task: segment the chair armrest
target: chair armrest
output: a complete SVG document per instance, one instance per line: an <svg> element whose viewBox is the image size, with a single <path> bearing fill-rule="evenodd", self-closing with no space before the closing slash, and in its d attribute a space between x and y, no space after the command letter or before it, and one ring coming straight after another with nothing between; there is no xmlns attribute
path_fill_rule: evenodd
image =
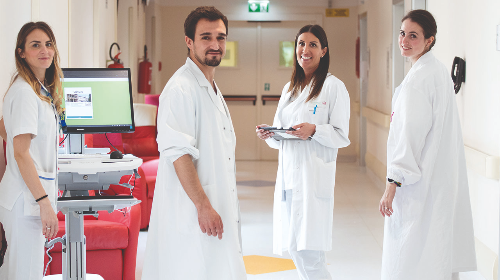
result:
<svg viewBox="0 0 500 280"><path fill-rule="evenodd" d="M129 210L124 213L116 210L111 213L104 211L99 211L99 215L98 220L113 221L122 223L128 227L128 244L127 248L123 250L123 280L134 280L135 278L136 263L138 240L140 227L141 213L141 208L139 203L127 209Z"/></svg>

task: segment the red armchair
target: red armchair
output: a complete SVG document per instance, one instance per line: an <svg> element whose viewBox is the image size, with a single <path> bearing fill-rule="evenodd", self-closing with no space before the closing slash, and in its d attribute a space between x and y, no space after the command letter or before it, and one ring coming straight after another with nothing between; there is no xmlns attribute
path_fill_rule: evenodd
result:
<svg viewBox="0 0 500 280"><path fill-rule="evenodd" d="M138 171L141 178L136 180L140 182L138 185L137 181L132 195L141 201L141 229L146 229L149 224L151 210L159 160L159 154L156 139L156 106L145 104L134 104L134 112L135 132L119 134L120 133L108 134L109 141L118 149L122 152L128 154L132 154L143 159L143 163ZM87 135L85 140L88 147L111 147L103 134L94 134L92 135ZM118 194L129 194L131 190L113 184L106 193L111 195ZM121 183L129 180L131 176L124 176Z"/></svg>
<svg viewBox="0 0 500 280"><path fill-rule="evenodd" d="M135 205L127 209L121 210L116 210L111 213L104 211L99 211L99 215L97 219L92 216L85 216L84 225L84 233L86 237L87 261L87 273L98 274L107 280L131 280L135 279L135 272L141 209L140 205ZM62 274L62 245L58 243L49 253L53 259L48 268L46 275ZM59 231L56 237L62 237L65 233L65 228L64 215L60 212L58 213L59 223ZM46 253L45 255L45 266L48 260Z"/></svg>

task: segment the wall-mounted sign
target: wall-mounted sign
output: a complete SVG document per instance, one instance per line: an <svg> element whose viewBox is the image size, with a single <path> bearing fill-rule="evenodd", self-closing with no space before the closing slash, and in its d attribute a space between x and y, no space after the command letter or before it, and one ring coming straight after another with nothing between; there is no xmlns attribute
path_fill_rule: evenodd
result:
<svg viewBox="0 0 500 280"><path fill-rule="evenodd" d="M326 17L349 17L349 9L326 9Z"/></svg>
<svg viewBox="0 0 500 280"><path fill-rule="evenodd" d="M253 13L257 13L261 12L268 13L269 11L269 1L255 1L249 0L248 2L249 12Z"/></svg>

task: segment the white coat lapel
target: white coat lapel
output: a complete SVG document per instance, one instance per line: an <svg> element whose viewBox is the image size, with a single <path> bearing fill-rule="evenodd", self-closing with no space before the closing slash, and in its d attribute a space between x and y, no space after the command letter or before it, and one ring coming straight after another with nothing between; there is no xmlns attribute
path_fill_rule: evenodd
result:
<svg viewBox="0 0 500 280"><path fill-rule="evenodd" d="M208 81L203 73L193 61L188 57L186 63L186 64L191 71L198 83L200 87L205 87L207 91L207 93L210 97L213 103L219 110L220 111L225 114L225 112L224 108L217 95L221 94L217 87L218 93L216 94L210 82Z"/></svg>
<svg viewBox="0 0 500 280"><path fill-rule="evenodd" d="M285 98L287 99L279 109L278 107L278 121L279 119L281 125L284 123L282 117L282 113L284 108L291 104L290 98L291 92L289 92L285 95L287 95ZM312 80L299 94L299 95L295 101L292 102L302 102L308 97L310 90L310 86L312 82Z"/></svg>

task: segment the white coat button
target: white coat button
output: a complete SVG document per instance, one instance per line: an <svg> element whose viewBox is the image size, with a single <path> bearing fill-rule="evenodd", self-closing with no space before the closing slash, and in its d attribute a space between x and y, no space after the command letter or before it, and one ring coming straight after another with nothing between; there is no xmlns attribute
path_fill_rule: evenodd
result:
<svg viewBox="0 0 500 280"><path fill-rule="evenodd" d="M299 166L296 166L296 169L299 169Z"/></svg>

